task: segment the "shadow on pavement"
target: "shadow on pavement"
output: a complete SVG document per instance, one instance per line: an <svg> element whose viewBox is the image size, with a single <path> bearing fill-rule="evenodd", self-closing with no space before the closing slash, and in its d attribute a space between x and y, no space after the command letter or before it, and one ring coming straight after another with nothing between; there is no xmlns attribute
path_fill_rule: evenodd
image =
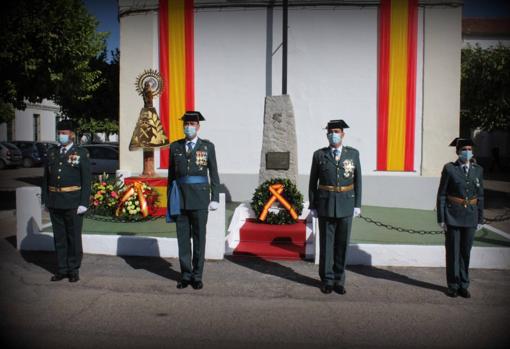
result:
<svg viewBox="0 0 510 349"><path fill-rule="evenodd" d="M20 250L19 252L23 259L27 262L38 266L45 270L52 275L57 272L56 261L55 253L47 251L32 251ZM10 236L4 239L16 249L16 236Z"/></svg>
<svg viewBox="0 0 510 349"><path fill-rule="evenodd" d="M447 287L442 286L414 279L404 275L384 269L380 269L376 267L371 266L355 265L347 266L347 270L357 274L363 275L368 277L387 280L397 282L427 289L436 290L436 291L445 292L447 291Z"/></svg>
<svg viewBox="0 0 510 349"><path fill-rule="evenodd" d="M174 270L171 263L159 256L159 248L157 240L158 239L143 237L131 239L120 237L117 243L117 255L125 261L130 266L134 269L142 269L170 280L176 281L180 280L180 273ZM131 256L128 254L136 254L137 249L143 246L147 246L147 250L151 251L153 255L159 257L149 257Z"/></svg>
<svg viewBox="0 0 510 349"><path fill-rule="evenodd" d="M233 263L261 273L275 276L311 287L320 287L320 281L316 279L297 273L292 268L279 264L279 263L261 258L255 255L245 255L241 256L225 256L225 259Z"/></svg>

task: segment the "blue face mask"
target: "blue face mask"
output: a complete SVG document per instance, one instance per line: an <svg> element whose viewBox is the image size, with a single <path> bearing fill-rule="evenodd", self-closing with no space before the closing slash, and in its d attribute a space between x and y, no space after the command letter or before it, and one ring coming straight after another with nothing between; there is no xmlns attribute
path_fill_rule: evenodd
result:
<svg viewBox="0 0 510 349"><path fill-rule="evenodd" d="M196 133L196 127L194 126L188 126L188 125L184 127L184 133L188 139L191 139L195 137Z"/></svg>
<svg viewBox="0 0 510 349"><path fill-rule="evenodd" d="M334 145L339 144L342 140L342 138L340 134L336 133L328 133L327 136L328 140L330 144L330 145Z"/></svg>
<svg viewBox="0 0 510 349"><path fill-rule="evenodd" d="M65 145L69 143L69 135L65 134L59 134L58 137L59 143L63 145Z"/></svg>
<svg viewBox="0 0 510 349"><path fill-rule="evenodd" d="M464 162L471 160L471 159L473 156L473 154L471 150L462 150L459 155L459 159Z"/></svg>

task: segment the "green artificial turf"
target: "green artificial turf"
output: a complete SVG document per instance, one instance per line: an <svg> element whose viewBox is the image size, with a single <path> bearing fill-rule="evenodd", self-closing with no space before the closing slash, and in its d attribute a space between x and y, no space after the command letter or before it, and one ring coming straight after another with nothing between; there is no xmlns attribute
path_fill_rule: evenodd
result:
<svg viewBox="0 0 510 349"><path fill-rule="evenodd" d="M430 245L444 245L444 234L414 234L387 229L367 222L360 218L354 218L351 239L351 243ZM86 218L84 222L83 232L89 234L112 235L130 235L175 238L176 234L175 223L167 224L164 218L144 222L130 223L105 222ZM438 231L439 227L436 223L436 211L365 206L361 209L363 216L388 224L404 228L411 228L415 230ZM510 247L510 240L485 228L476 233L474 246ZM241 203L237 202L226 203L226 222L225 233L229 225L235 209ZM44 231L52 231L50 226Z"/></svg>

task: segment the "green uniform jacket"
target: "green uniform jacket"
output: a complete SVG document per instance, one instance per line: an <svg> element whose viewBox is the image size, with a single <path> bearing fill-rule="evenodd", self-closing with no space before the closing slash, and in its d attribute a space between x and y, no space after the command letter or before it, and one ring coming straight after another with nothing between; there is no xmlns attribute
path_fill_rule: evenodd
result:
<svg viewBox="0 0 510 349"><path fill-rule="evenodd" d="M91 180L89 154L87 150L74 144L65 155L61 155L58 146L49 150L47 162L45 163L42 187L42 202L47 208L66 209L73 209L79 206L88 207L91 189ZM60 187L79 186L81 190L70 192L57 192L49 191L48 187L62 188Z"/></svg>
<svg viewBox="0 0 510 349"><path fill-rule="evenodd" d="M168 177L168 188L170 188L173 180L187 176L210 176L210 184L179 184L181 209L194 210L207 209L210 201L214 201L219 202L219 189L220 183L216 160L214 144L210 141L198 138L194 148L188 156L186 153L186 139L177 140L170 145L170 151Z"/></svg>
<svg viewBox="0 0 510 349"><path fill-rule="evenodd" d="M475 163L471 163L467 177L465 174L460 161L457 161L446 164L442 171L437 197L437 217L438 223L446 223L447 225L461 227L476 227L477 224L483 224L484 193L483 184L483 168ZM465 207L459 204L449 202L446 196L452 196L469 199L477 197L478 201L477 205L468 205Z"/></svg>
<svg viewBox="0 0 510 349"><path fill-rule="evenodd" d="M309 187L309 195L310 209L316 209L318 213L319 217L327 217L338 218L352 216L354 207L361 207L362 181L361 167L359 157L359 152L355 149L347 146L343 146L340 160L337 162L332 155L330 146L318 150L314 153L311 167ZM325 185L338 187L351 185L354 184L354 189L346 192L334 192L318 189L318 185Z"/></svg>

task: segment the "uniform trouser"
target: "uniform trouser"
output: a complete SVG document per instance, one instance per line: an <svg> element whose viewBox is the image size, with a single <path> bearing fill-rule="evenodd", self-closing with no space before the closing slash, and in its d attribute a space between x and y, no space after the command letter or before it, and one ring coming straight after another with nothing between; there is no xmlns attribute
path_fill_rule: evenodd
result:
<svg viewBox="0 0 510 349"><path fill-rule="evenodd" d="M345 282L345 270L347 259L347 251L350 238L352 222L352 216L339 218L319 217L320 250L319 267L319 276L324 284L332 285L337 284L343 286Z"/></svg>
<svg viewBox="0 0 510 349"><path fill-rule="evenodd" d="M469 272L470 254L476 229L475 227L457 227L448 225L445 237L446 259L446 275L448 288L455 289L462 288L467 289L469 286Z"/></svg>
<svg viewBox="0 0 510 349"><path fill-rule="evenodd" d="M201 281L204 267L206 236L206 227L208 216L208 209L203 210L181 210L181 214L177 216L176 223L178 243L181 274L181 279L185 281L191 281L192 279L196 281ZM193 254L191 254L191 238L193 241Z"/></svg>
<svg viewBox="0 0 510 349"><path fill-rule="evenodd" d="M60 209L50 208L49 211L53 229L54 241L55 249L57 257L57 272L60 274L76 274L81 266L82 254L82 239L81 237L83 221L83 216L76 213L78 209Z"/></svg>

